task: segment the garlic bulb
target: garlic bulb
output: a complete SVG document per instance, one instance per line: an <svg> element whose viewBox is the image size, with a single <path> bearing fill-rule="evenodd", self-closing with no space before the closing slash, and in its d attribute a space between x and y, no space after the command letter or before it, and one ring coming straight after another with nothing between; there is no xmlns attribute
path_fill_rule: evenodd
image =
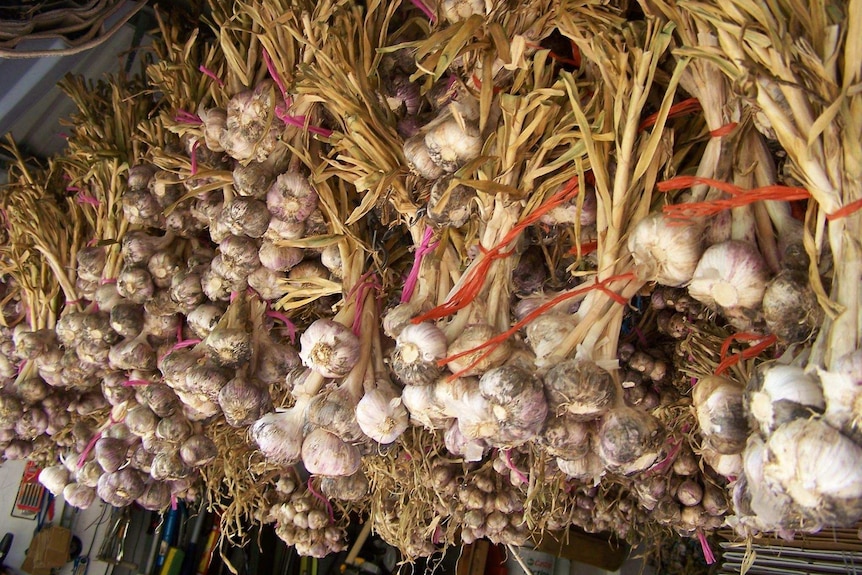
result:
<svg viewBox="0 0 862 575"><path fill-rule="evenodd" d="M601 478L605 473L604 465L601 458L592 452L588 452L584 457L572 460L568 460L560 458L556 459L557 466L566 476L583 481L594 486L598 484Z"/></svg>
<svg viewBox="0 0 862 575"><path fill-rule="evenodd" d="M310 474L325 476L348 476L357 472L361 462L361 456L358 448L354 445L345 442L333 433L318 428L313 430L308 434L303 442L301 451L303 464Z"/></svg>
<svg viewBox="0 0 862 575"><path fill-rule="evenodd" d="M304 254L302 250L298 248L284 246L280 246L270 241L266 240L262 242L259 252L259 258L261 265L270 270L275 271L288 271L302 261Z"/></svg>
<svg viewBox="0 0 862 575"><path fill-rule="evenodd" d="M480 461L489 447L482 439L469 439L464 436L461 431L457 421L452 421L449 427L444 434L444 442L447 450L454 455L462 457L465 461L469 462Z"/></svg>
<svg viewBox="0 0 862 575"><path fill-rule="evenodd" d="M419 176L429 180L435 180L445 173L443 169L432 160L425 142L423 134L418 134L407 139L404 144L403 151L408 167L412 172Z"/></svg>
<svg viewBox="0 0 862 575"><path fill-rule="evenodd" d="M458 373L462 376L478 375L493 367L503 364L508 357L509 349L508 341L504 341L487 356L480 360L474 367L467 368L478 358L487 353L489 348L476 351L448 362L447 367L454 373ZM487 324L473 324L466 326L459 336L449 345L446 355L450 357L475 348L481 345L498 334L494 328Z"/></svg>
<svg viewBox="0 0 862 575"><path fill-rule="evenodd" d="M185 478L190 475L191 470L181 459L178 451L166 449L154 455L149 476L159 481L168 480L176 480Z"/></svg>
<svg viewBox="0 0 862 575"><path fill-rule="evenodd" d="M576 418L564 413L555 417L549 418L539 440L540 444L549 455L566 460L573 461L585 457L591 450L593 430L593 424L580 421Z"/></svg>
<svg viewBox="0 0 862 575"><path fill-rule="evenodd" d="M59 496L63 491L65 487L69 482L69 472L62 464L43 468L39 473L38 480L53 496Z"/></svg>
<svg viewBox="0 0 862 575"><path fill-rule="evenodd" d="M362 472L358 472L349 476L330 477L326 477L321 480L320 486L321 490L327 497L344 501L360 501L367 495L369 488L368 480Z"/></svg>
<svg viewBox="0 0 862 575"><path fill-rule="evenodd" d="M237 376L220 390L218 396L218 404L221 408L229 425L236 427L243 427L251 424L262 416L270 407L271 400L268 390L261 387L241 376Z"/></svg>
<svg viewBox="0 0 862 575"><path fill-rule="evenodd" d="M92 487L73 482L66 485L63 490L63 498L66 504L79 509L84 510L88 508L94 500L96 495L96 490Z"/></svg>
<svg viewBox="0 0 862 575"><path fill-rule="evenodd" d="M434 163L448 173L452 173L471 160L476 158L481 153L483 142L477 125L469 121L459 122L454 116L445 116L434 121L431 125L426 127L424 142L429 156Z"/></svg>
<svg viewBox="0 0 862 575"><path fill-rule="evenodd" d="M766 445L767 457L763 469L764 477L767 483L776 482L782 486L804 513L819 522L834 526L853 526L862 516L862 470L858 464L862 459L862 447L857 445L819 418L794 419L780 426L770 435Z"/></svg>
<svg viewBox="0 0 862 575"><path fill-rule="evenodd" d="M622 474L630 474L647 469L658 459L660 446L663 439L663 427L655 417L642 411L620 406L608 412L603 418L597 432L597 453L608 468Z"/></svg>
<svg viewBox="0 0 862 575"><path fill-rule="evenodd" d="M548 407L541 381L534 377L531 371L512 365L505 365L487 371L479 380L479 391L490 403L491 411L499 426L499 432L496 437L487 439L491 444L500 447L510 447L522 444L532 439L541 431L548 413Z"/></svg>
<svg viewBox="0 0 862 575"><path fill-rule="evenodd" d="M261 238L268 228L271 215L266 204L258 199L243 197L236 197L224 206L219 215L224 224L231 233L238 236L247 236L253 238Z"/></svg>
<svg viewBox="0 0 862 575"><path fill-rule="evenodd" d="M207 108L200 107L198 111L199 116L203 122L204 128L204 141L207 148L214 152L221 152L225 151L221 144L226 129L227 113L224 109L218 108Z"/></svg>
<svg viewBox="0 0 862 575"><path fill-rule="evenodd" d="M485 16L485 4L484 0L443 0L440 5L441 15L451 23L456 23L467 19L474 14Z"/></svg>
<svg viewBox="0 0 862 575"><path fill-rule="evenodd" d="M717 473L722 476L729 479L739 477L743 469L743 464L741 454L735 454L729 455L720 453L706 444L701 451L701 457L703 461Z"/></svg>
<svg viewBox="0 0 862 575"><path fill-rule="evenodd" d="M391 357L391 365L394 372L404 384L415 385L427 385L436 380L441 370L436 361L445 357L447 349L446 335L434 324L430 322L425 322L418 324L406 324L396 338L396 345Z"/></svg>
<svg viewBox="0 0 862 575"><path fill-rule="evenodd" d="M191 467L201 467L213 461L218 455L218 450L215 444L211 439L204 435L196 434L185 440L180 447L179 452L181 458L184 463Z"/></svg>
<svg viewBox="0 0 862 575"><path fill-rule="evenodd" d="M826 405L825 418L829 424L843 432L860 444L858 424L862 417L862 350L857 350L837 359L834 363L832 370L819 369L817 373L822 385Z"/></svg>
<svg viewBox="0 0 862 575"><path fill-rule="evenodd" d="M96 460L105 472L112 473L118 470L126 463L127 445L121 440L108 437L101 437L95 444L94 452Z"/></svg>
<svg viewBox="0 0 862 575"><path fill-rule="evenodd" d="M296 172L288 172L280 174L267 193L266 200L267 206L273 217L286 222L304 222L317 207L318 197L316 192L311 186L307 178Z"/></svg>
<svg viewBox="0 0 862 575"><path fill-rule="evenodd" d="M325 377L334 378L346 376L358 361L360 348L359 340L350 329L339 323L326 319L318 319L309 326L300 338L301 347L300 356L304 364Z"/></svg>
<svg viewBox="0 0 862 575"><path fill-rule="evenodd" d="M595 419L610 409L617 402L619 393L617 387L609 373L591 361L565 360L552 367L545 375L544 384L551 407L584 421Z"/></svg>
<svg viewBox="0 0 862 575"><path fill-rule="evenodd" d="M632 231L628 238L627 245L635 264L638 277L645 281L654 281L667 286L683 286L691 280L703 252L703 231L700 225L676 222L659 213L653 213L641 220Z"/></svg>
<svg viewBox="0 0 862 575"><path fill-rule="evenodd" d="M213 303L205 303L196 307L188 313L186 320L189 327L197 338L203 339L207 337L216 326L223 314L223 309Z"/></svg>
<svg viewBox="0 0 862 575"><path fill-rule="evenodd" d="M725 310L734 308L749 309L759 308L769 277L768 267L756 247L744 241L730 240L710 246L703 254L696 268L688 288L692 297L709 307Z"/></svg>
<svg viewBox="0 0 862 575"><path fill-rule="evenodd" d="M385 384L366 392L356 407L356 420L363 433L372 439L382 444L388 444L394 441L406 430L409 420L407 411L403 405L400 397L391 385Z"/></svg>
<svg viewBox="0 0 862 575"><path fill-rule="evenodd" d="M467 223L474 208L473 204L477 194L472 188L459 184L451 185L451 177L438 178L432 186L427 206L427 216L430 221L438 226L448 226L459 228Z"/></svg>
<svg viewBox="0 0 862 575"><path fill-rule="evenodd" d="M780 340L790 343L803 342L810 338L822 323L824 312L809 284L807 274L801 271L783 270L766 287L763 298L763 315L770 333L775 334Z"/></svg>
<svg viewBox="0 0 862 575"><path fill-rule="evenodd" d="M127 467L114 473L105 473L99 479L97 489L97 493L100 498L107 503L115 507L124 507L130 504L136 499L142 495L145 485L143 477L139 471Z"/></svg>
<svg viewBox="0 0 862 575"><path fill-rule="evenodd" d="M550 311L541 315L529 324L526 329L527 340L535 355L535 365L540 368L550 367L558 362L552 357L559 347L559 343L575 329L576 323L574 316L560 312Z"/></svg>
<svg viewBox="0 0 862 575"><path fill-rule="evenodd" d="M736 383L719 377L708 377L700 380L693 388L692 399L701 433L708 444L721 454L730 454L739 453L744 449L748 434L748 426L744 412L744 388Z"/></svg>
<svg viewBox="0 0 862 575"><path fill-rule="evenodd" d="M265 81L257 85L254 89L235 94L228 102L224 129L219 140L219 146L229 155L235 159L246 163L250 161L264 162L279 144L280 131L284 128L282 121L274 117L275 91L272 81Z"/></svg>
<svg viewBox="0 0 862 575"><path fill-rule="evenodd" d="M252 437L267 460L276 465L287 467L300 461L302 444L304 437L304 427L308 398L299 400L294 406L286 411L266 414L253 423L250 429Z"/></svg>
<svg viewBox="0 0 862 575"><path fill-rule="evenodd" d="M435 401L433 385L421 386L406 385L403 389L401 397L404 407L408 410L411 422L415 425L420 425L430 430L447 428L450 423L450 418L446 413L444 407Z"/></svg>
<svg viewBox="0 0 862 575"><path fill-rule="evenodd" d="M798 418L807 418L816 413L822 413L825 407L825 403L819 381L814 374L806 373L802 368L790 365L768 364L759 366L748 383L746 390L748 408L755 424L765 436L780 425Z"/></svg>
<svg viewBox="0 0 862 575"><path fill-rule="evenodd" d="M164 511L171 503L171 491L169 486L163 482L150 479L146 483L143 494L136 499L136 503L144 509L152 511Z"/></svg>

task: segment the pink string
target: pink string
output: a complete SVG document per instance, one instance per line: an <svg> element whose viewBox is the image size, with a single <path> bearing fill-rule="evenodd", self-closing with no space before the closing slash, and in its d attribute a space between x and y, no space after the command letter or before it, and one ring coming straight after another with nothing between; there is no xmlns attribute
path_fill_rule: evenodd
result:
<svg viewBox="0 0 862 575"><path fill-rule="evenodd" d="M178 502L177 497L175 493L171 493L171 509L175 511L178 507Z"/></svg>
<svg viewBox="0 0 862 575"><path fill-rule="evenodd" d="M100 201L94 197L89 195L82 189L78 187L74 186L70 186L65 189L68 191L76 193L76 202L80 204L88 204L97 207L101 205Z"/></svg>
<svg viewBox="0 0 862 575"><path fill-rule="evenodd" d="M77 467L79 470L84 465L87 458L97 442L103 435L103 431L99 430L90 440L85 448L81 453L78 460ZM109 418L106 428L113 424L118 423L124 419L115 420L112 415Z"/></svg>
<svg viewBox="0 0 862 575"><path fill-rule="evenodd" d="M331 523L335 523L335 518L333 509L328 499L319 493L314 489L312 481L312 477L309 477L307 483L307 487L310 493L325 504L329 517Z"/></svg>
<svg viewBox="0 0 862 575"><path fill-rule="evenodd" d="M232 303L238 297L239 293L240 292L234 291L233 290L230 294L229 302Z"/></svg>
<svg viewBox="0 0 862 575"><path fill-rule="evenodd" d="M92 437L90 441L82 452L80 456L77 464L77 468L80 469L85 463L87 457L94 447L96 442L102 437L102 431L99 431Z"/></svg>
<svg viewBox="0 0 862 575"><path fill-rule="evenodd" d="M434 545L439 545L442 541L442 537L443 533L440 525L436 526L431 540Z"/></svg>
<svg viewBox="0 0 862 575"><path fill-rule="evenodd" d="M24 359L18 364L17 369L17 373L19 376L22 372L28 360Z"/></svg>
<svg viewBox="0 0 862 575"><path fill-rule="evenodd" d="M507 449L503 451L504 455L504 460L507 467L510 471L512 471L521 483L528 484L529 480L527 476L522 473L514 464L511 457L511 449Z"/></svg>
<svg viewBox="0 0 862 575"><path fill-rule="evenodd" d="M424 13L428 17L432 24L437 22L436 16L431 9L420 0L410 0L412 4Z"/></svg>
<svg viewBox="0 0 862 575"><path fill-rule="evenodd" d="M365 296L370 289L378 289L381 287L375 275L373 275L370 280L362 283L357 290L357 307L352 326L352 330L355 335L359 336L361 327L361 318L364 305Z"/></svg>
<svg viewBox="0 0 862 575"><path fill-rule="evenodd" d="M223 81L212 71L207 68L203 65L200 65L198 70L215 81L222 89L225 85Z"/></svg>
<svg viewBox="0 0 862 575"><path fill-rule="evenodd" d="M404 304L411 299L417 283L422 261L425 255L435 249L439 243L439 241L429 245L430 240L433 234L432 228L427 226L420 245L415 251L413 265L405 281L400 301Z"/></svg>
<svg viewBox="0 0 862 575"><path fill-rule="evenodd" d="M199 115L191 113L185 110L179 109L175 115L175 121L186 124L202 124L203 122Z"/></svg>
<svg viewBox="0 0 862 575"><path fill-rule="evenodd" d="M275 109L275 113L278 118L282 120L285 124L299 127L317 135L324 137L331 137L334 131L311 125L306 125L307 118L303 115L292 115L288 114L285 108L279 105Z"/></svg>
<svg viewBox="0 0 862 575"><path fill-rule="evenodd" d="M705 560L708 565L712 565L717 561L713 553L704 533L701 529L698 529L697 532L698 539L701 545Z"/></svg>
<svg viewBox="0 0 862 575"><path fill-rule="evenodd" d="M159 358L159 363L163 362L165 358L169 355L174 351L185 348L193 346L201 343L201 339L192 338L187 340L181 340L176 343L164 354Z"/></svg>
<svg viewBox="0 0 862 575"><path fill-rule="evenodd" d="M650 475L662 472L670 465L673 463L682 446L682 442L670 437L669 442L672 446L668 454L664 459L647 470L646 474Z"/></svg>
<svg viewBox="0 0 862 575"><path fill-rule="evenodd" d="M273 80L280 90L282 95L283 99L287 100L288 98L286 87L281 77L275 69L273 62L265 47L262 51L262 56L268 72Z"/></svg>
<svg viewBox="0 0 862 575"><path fill-rule="evenodd" d="M116 284L118 279L114 278L104 278L100 280L100 285L112 284Z"/></svg>
<svg viewBox="0 0 862 575"><path fill-rule="evenodd" d="M295 344L296 334L296 327L294 323L288 318L283 314L277 311L270 309L266 311L266 316L276 319L284 323L288 331L288 336L291 344Z"/></svg>

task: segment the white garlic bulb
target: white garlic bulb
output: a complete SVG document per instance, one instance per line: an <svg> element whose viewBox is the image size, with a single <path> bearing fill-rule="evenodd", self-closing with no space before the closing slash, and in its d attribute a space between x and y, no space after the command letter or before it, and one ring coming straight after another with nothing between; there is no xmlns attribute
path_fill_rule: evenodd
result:
<svg viewBox="0 0 862 575"><path fill-rule="evenodd" d="M480 461L488 449L488 445L482 439L468 439L463 435L457 422L453 421L447 430L444 435L444 443L448 451L454 455L462 457L466 462Z"/></svg>
<svg viewBox="0 0 862 575"><path fill-rule="evenodd" d="M748 383L746 392L749 411L763 434L767 435L774 429L783 423L799 418L808 418L814 413L822 413L825 407L825 402L819 382L814 374L808 373L798 366L774 364L760 365Z"/></svg>
<svg viewBox="0 0 862 575"><path fill-rule="evenodd" d="M357 472L361 462L361 454L356 446L345 442L334 434L320 428L316 428L307 435L302 445L302 462L310 474L325 476L348 476Z"/></svg>
<svg viewBox="0 0 862 575"><path fill-rule="evenodd" d="M529 324L526 329L527 340L535 355L535 365L540 368L551 367L557 363L552 357L559 347L560 342L574 330L576 326L574 315L554 311L550 311L541 315Z"/></svg>
<svg viewBox="0 0 862 575"><path fill-rule="evenodd" d="M601 478L605 473L604 465L599 457L592 452L588 452L585 456L574 460L567 460L557 457L556 462L560 470L568 477L586 482L594 486L599 484Z"/></svg>
<svg viewBox="0 0 862 575"><path fill-rule="evenodd" d="M406 324L396 338L396 345L391 358L391 365L394 372L404 384L415 385L426 385L431 383L441 374L441 369L436 362L445 357L447 349L447 342L445 334L434 324L430 322L425 322L418 324Z"/></svg>
<svg viewBox="0 0 862 575"><path fill-rule="evenodd" d="M302 444L304 438L303 429L305 422L305 415L308 402L308 398L301 398L293 407L285 411L266 414L253 423L250 429L252 437L267 460L277 465L287 467L300 461Z"/></svg>
<svg viewBox="0 0 862 575"><path fill-rule="evenodd" d="M372 439L382 444L388 444L394 441L406 430L409 420L407 411L403 405L400 397L390 385L382 385L366 393L358 403L356 407L356 419L362 432Z"/></svg>
<svg viewBox="0 0 862 575"><path fill-rule="evenodd" d="M462 376L478 375L505 362L509 354L509 346L508 341L504 341L488 354L480 360L473 367L468 367L480 357L484 356L491 348L483 348L448 362L447 367L454 373L458 373ZM471 350L483 344L498 334L494 328L486 323L467 325L459 336L449 345L446 354L449 357Z"/></svg>
<svg viewBox="0 0 862 575"><path fill-rule="evenodd" d="M862 517L862 468L859 464L862 459L862 448L833 428L820 418L794 419L778 427L770 436L767 442L767 457L762 471L767 483L776 482L781 485L806 514L816 521L835 526L852 526Z"/></svg>
<svg viewBox="0 0 862 575"><path fill-rule="evenodd" d="M455 23L466 19L475 14L480 15L485 15L485 0L442 0L440 7L442 16L451 23Z"/></svg>
<svg viewBox="0 0 862 575"><path fill-rule="evenodd" d="M858 442L858 422L862 421L862 350L856 350L838 359L835 363L832 370L818 370L818 376L822 384L823 392L826 404L825 418L829 424L847 434Z"/></svg>
<svg viewBox="0 0 862 575"><path fill-rule="evenodd" d="M444 429L449 425L451 418L446 415L444 408L435 401L433 385L407 385L403 388L401 397L404 406L409 412L411 422L424 427L429 430Z"/></svg>
<svg viewBox="0 0 862 575"><path fill-rule="evenodd" d="M754 309L760 306L769 277L768 268L757 248L751 244L743 241L731 240L712 245L706 250L698 263L688 288L690 295L708 307L726 309Z"/></svg>
<svg viewBox="0 0 862 575"><path fill-rule="evenodd" d="M424 141L429 156L434 163L448 173L454 172L466 163L480 155L482 148L483 142L477 125L470 121L460 122L453 116L444 116L434 121L427 129Z"/></svg>
<svg viewBox="0 0 862 575"><path fill-rule="evenodd" d="M693 388L692 399L701 433L708 444L718 452L724 454L740 453L744 449L748 434L748 425L745 417L743 404L744 388L735 382L719 377L701 378Z"/></svg>
<svg viewBox="0 0 862 575"><path fill-rule="evenodd" d="M444 170L433 161L426 147L423 134L418 134L407 139L404 144L403 151L408 168L414 173L428 180L435 180L444 174Z"/></svg>
<svg viewBox="0 0 862 575"><path fill-rule="evenodd" d="M56 465L42 469L39 473L38 480L53 496L59 496L69 482L69 471L62 465Z"/></svg>
<svg viewBox="0 0 862 575"><path fill-rule="evenodd" d="M675 222L660 213L653 213L638 222L628 239L627 245L635 264L638 277L645 281L656 281L661 284L675 287L684 285L691 280L703 252L703 231L701 226L691 223Z"/></svg>
<svg viewBox="0 0 862 575"><path fill-rule="evenodd" d="M318 319L310 325L302 335L300 339L301 346L300 357L306 366L326 377L333 378L342 377L348 374L357 362L359 358L360 342L350 329L339 323L326 319Z"/></svg>

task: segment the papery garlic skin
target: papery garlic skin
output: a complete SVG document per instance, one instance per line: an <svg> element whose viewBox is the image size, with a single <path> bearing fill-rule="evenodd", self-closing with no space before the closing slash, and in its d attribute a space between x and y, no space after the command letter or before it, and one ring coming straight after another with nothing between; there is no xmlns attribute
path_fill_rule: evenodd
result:
<svg viewBox="0 0 862 575"><path fill-rule="evenodd" d="M528 324L526 330L527 340L535 355L535 366L541 368L549 368L559 362L554 359L554 353L558 351L559 345L575 328L577 324L573 315L553 311L549 311Z"/></svg>
<svg viewBox="0 0 862 575"><path fill-rule="evenodd" d="M39 472L38 481L55 497L60 495L69 482L69 471L62 465L55 465L43 469Z"/></svg>
<svg viewBox="0 0 862 575"><path fill-rule="evenodd" d="M468 439L463 435L457 422L453 421L447 430L444 435L444 442L448 451L454 455L462 457L466 462L480 461L483 457L488 448L487 444L481 439Z"/></svg>
<svg viewBox="0 0 862 575"><path fill-rule="evenodd" d="M854 525L862 516L862 468L859 464L862 459L862 448L819 418L793 420L778 427L770 436L766 444L767 456L763 471L767 483L778 482L810 518L825 525L845 527Z"/></svg>
<svg viewBox="0 0 862 575"><path fill-rule="evenodd" d="M813 373L807 373L800 367L791 365L765 364L758 367L747 386L746 397L749 411L754 421L764 435L768 435L772 430L782 424L798 418L807 418L816 413L822 413L825 407L825 402L819 380Z"/></svg>
<svg viewBox="0 0 862 575"><path fill-rule="evenodd" d="M419 425L431 430L446 429L450 423L451 418L447 416L444 407L435 401L433 385L406 385L402 391L402 403L409 413L410 421L415 425Z"/></svg>
<svg viewBox="0 0 862 575"><path fill-rule="evenodd" d="M389 392L376 388L366 393L358 403L356 409L356 419L362 432L373 440L383 444L389 444L396 440L407 428L409 421L408 414L399 396L393 392Z"/></svg>
<svg viewBox="0 0 862 575"><path fill-rule="evenodd" d="M503 341L488 356L481 359L476 365L469 367L475 361L486 353L489 349L481 349L450 361L445 365L454 373L463 376L479 375L491 368L503 364L508 356L510 347L507 341ZM466 326L459 336L449 345L445 356L451 357L478 347L490 339L498 335L495 329L487 324L479 323Z"/></svg>
<svg viewBox="0 0 862 575"><path fill-rule="evenodd" d="M428 127L424 140L429 155L432 161L448 173L454 172L464 164L477 157L481 152L483 141L476 125L468 121L464 122L463 126L456 118L450 116L437 119Z"/></svg>
<svg viewBox="0 0 862 575"><path fill-rule="evenodd" d="M346 376L359 360L360 343L356 335L342 324L326 319L318 319L309 326L300 338L301 349L300 354L303 364L325 377L334 378Z"/></svg>
<svg viewBox="0 0 862 575"><path fill-rule="evenodd" d="M357 472L361 463L361 456L357 447L345 442L334 434L320 428L310 431L303 442L301 451L303 464L310 474L325 476L348 476Z"/></svg>
<svg viewBox="0 0 862 575"><path fill-rule="evenodd" d="M731 240L712 245L706 249L698 263L688 287L689 294L708 307L724 309L754 309L760 306L769 277L768 267L756 247L749 243L742 241Z"/></svg>
<svg viewBox="0 0 862 575"><path fill-rule="evenodd" d="M663 285L678 287L686 284L692 279L703 251L703 229L695 224L675 222L660 213L654 213L647 216L636 225L629 236L627 246L634 260L638 277L645 281L656 281Z"/></svg>
<svg viewBox="0 0 862 575"><path fill-rule="evenodd" d="M445 173L443 169L434 162L429 153L425 143L423 134L418 134L407 139L404 144L403 151L408 167L415 174L429 180L435 180Z"/></svg>
<svg viewBox="0 0 862 575"><path fill-rule="evenodd" d="M304 437L303 428L305 421L305 410L308 400L304 399L286 412L278 412L266 414L253 423L250 429L251 435L261 451L269 462L286 468L300 461L302 444Z"/></svg>
<svg viewBox="0 0 862 575"><path fill-rule="evenodd" d="M430 322L425 322L418 324L406 324L396 338L396 346L391 357L391 363L393 371L404 384L415 385L426 385L431 383L441 374L441 369L436 362L445 357L447 349L447 342L445 334L434 324Z"/></svg>
<svg viewBox="0 0 862 575"><path fill-rule="evenodd" d="M556 462L560 470L568 477L584 481L594 486L599 484L601 477L605 475L605 470L603 462L596 454L589 452L584 457L573 460L567 460L557 457Z"/></svg>
<svg viewBox="0 0 862 575"><path fill-rule="evenodd" d="M744 411L744 388L735 382L718 377L708 377L700 379L693 389L692 398L700 431L708 445L721 454L730 454L739 453L744 449L748 434L748 426Z"/></svg>
<svg viewBox="0 0 862 575"><path fill-rule="evenodd" d="M837 359L834 363L832 370L817 369L817 374L822 384L823 393L826 404L825 417L828 423L861 444L862 434L859 423L862 422L862 350L857 350Z"/></svg>

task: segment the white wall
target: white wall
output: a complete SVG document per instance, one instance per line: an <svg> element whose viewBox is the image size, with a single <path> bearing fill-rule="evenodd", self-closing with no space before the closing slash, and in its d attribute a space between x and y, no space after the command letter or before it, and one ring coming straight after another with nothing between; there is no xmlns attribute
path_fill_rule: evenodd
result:
<svg viewBox="0 0 862 575"><path fill-rule="evenodd" d="M31 542L36 524L35 520L13 518L10 514L14 505L25 464L21 461L10 461L0 464L0 536L11 531L14 535L13 545L4 563L8 567L19 570L25 556L25 552ZM109 567L106 563L96 561L95 558L107 527L107 521L111 511L106 512L102 524L98 523L104 504L97 499L89 509L79 513L74 523L72 532L82 540L84 554L88 550L95 534L96 540L92 550L90 568L87 575L105 575ZM59 523L63 507L62 497L55 501L54 523ZM59 571L60 575L70 575L74 564L70 562Z"/></svg>

